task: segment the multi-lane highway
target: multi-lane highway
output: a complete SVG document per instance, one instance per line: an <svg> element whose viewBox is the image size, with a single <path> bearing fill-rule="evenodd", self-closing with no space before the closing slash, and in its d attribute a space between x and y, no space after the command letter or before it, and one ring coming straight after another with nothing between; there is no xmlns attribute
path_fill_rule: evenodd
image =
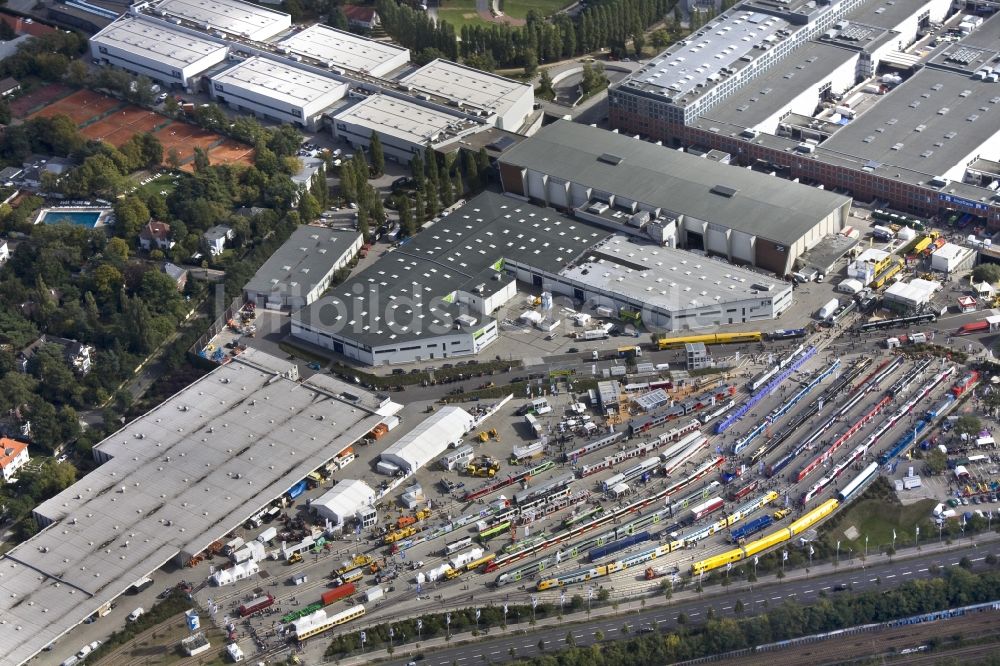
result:
<svg viewBox="0 0 1000 666"><path fill-rule="evenodd" d="M514 635L520 629L529 629L527 622L509 626L508 631L494 630L493 634L465 643L438 649L431 643L425 643L420 653L428 666L444 666L457 663L463 666L487 662L497 663L511 660L512 654L521 657L538 655L540 641L547 651L564 649L569 634L577 647L594 643L599 631L605 641L627 637L625 626L631 634L649 630L666 631L677 627L677 617L684 613L689 624L700 623L713 614L717 617L734 616L737 600L742 602L744 615L758 614L787 600L808 604L825 595L832 595L892 587L911 580L936 576L935 567L957 567L962 557L969 557L974 569L985 567L984 561L989 552L998 552L994 543L981 546L971 545L946 552L927 552L909 558L890 561L882 557L865 568L847 568L851 564L845 561L839 570L831 565L817 566L809 577L790 576L787 580L750 589L744 582L710 596L681 601L631 614L594 617L580 622L540 623L538 630ZM398 650L394 659L388 663L404 666L418 654L415 649ZM355 660L341 660L343 664L360 663ZM467 637L454 637L455 642Z"/></svg>

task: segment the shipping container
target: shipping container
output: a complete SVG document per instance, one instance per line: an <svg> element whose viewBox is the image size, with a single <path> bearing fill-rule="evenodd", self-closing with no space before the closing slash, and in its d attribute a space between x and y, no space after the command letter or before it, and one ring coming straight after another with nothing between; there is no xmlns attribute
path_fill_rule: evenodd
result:
<svg viewBox="0 0 1000 666"><path fill-rule="evenodd" d="M355 593L356 589L355 585L352 583L347 583L330 590L324 591L321 597L321 602L325 605L329 605L341 599L347 598Z"/></svg>

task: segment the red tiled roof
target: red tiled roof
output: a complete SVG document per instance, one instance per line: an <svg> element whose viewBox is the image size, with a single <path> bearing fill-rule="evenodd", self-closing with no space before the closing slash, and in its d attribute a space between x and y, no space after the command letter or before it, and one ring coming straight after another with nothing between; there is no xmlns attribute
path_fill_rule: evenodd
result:
<svg viewBox="0 0 1000 666"><path fill-rule="evenodd" d="M140 236L144 238L155 238L161 240L166 240L170 237L171 228L169 224L159 221L150 221L140 230Z"/></svg>
<svg viewBox="0 0 1000 666"><path fill-rule="evenodd" d="M371 7L352 5L346 5L341 8L349 21L364 22L371 22L374 18L376 11L375 7Z"/></svg>
<svg viewBox="0 0 1000 666"><path fill-rule="evenodd" d="M28 444L4 437L0 439L0 468L6 468L22 451L28 447Z"/></svg>

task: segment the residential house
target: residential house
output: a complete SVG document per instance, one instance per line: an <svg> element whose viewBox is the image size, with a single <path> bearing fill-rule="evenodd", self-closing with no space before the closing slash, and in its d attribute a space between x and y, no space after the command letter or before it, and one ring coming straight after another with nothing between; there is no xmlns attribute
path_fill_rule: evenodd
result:
<svg viewBox="0 0 1000 666"><path fill-rule="evenodd" d="M370 7L353 5L345 5L342 9L347 19L349 27L367 30L371 30L380 25L380 19L374 7Z"/></svg>
<svg viewBox="0 0 1000 666"><path fill-rule="evenodd" d="M232 228L225 225L217 225L210 228L203 233L202 238L205 249L213 256L217 256L223 253L227 241L231 240L234 236Z"/></svg>
<svg viewBox="0 0 1000 666"><path fill-rule="evenodd" d="M153 249L168 250L176 244L171 239L171 225L160 221L150 220L143 227L139 233L139 243L142 250L149 251Z"/></svg>
<svg viewBox="0 0 1000 666"><path fill-rule="evenodd" d="M0 169L0 184L11 183L21 177L25 169L11 166Z"/></svg>
<svg viewBox="0 0 1000 666"><path fill-rule="evenodd" d="M169 262L165 262L162 267L164 273L174 280L178 291L183 291L186 285L189 275L188 270Z"/></svg>
<svg viewBox="0 0 1000 666"><path fill-rule="evenodd" d="M32 188L40 187L43 173L50 173L60 177L65 174L75 166L74 162L68 158L56 157L48 157L37 155L31 155L22 164L23 168L22 179L25 186Z"/></svg>
<svg viewBox="0 0 1000 666"><path fill-rule="evenodd" d="M2 470L4 481L9 482L20 469L29 461L28 444L26 443L4 437L0 438L0 470Z"/></svg>
<svg viewBox="0 0 1000 666"><path fill-rule="evenodd" d="M21 372L27 372L28 363L41 346L47 344L55 344L63 347L64 357L67 363L73 371L80 375L86 375L92 367L92 357L94 350L92 346L81 343L75 340L44 334L21 351L18 356L18 364Z"/></svg>
<svg viewBox="0 0 1000 666"><path fill-rule="evenodd" d="M9 77L0 80L0 97L7 97L14 94L20 90L21 86L19 82L16 79Z"/></svg>

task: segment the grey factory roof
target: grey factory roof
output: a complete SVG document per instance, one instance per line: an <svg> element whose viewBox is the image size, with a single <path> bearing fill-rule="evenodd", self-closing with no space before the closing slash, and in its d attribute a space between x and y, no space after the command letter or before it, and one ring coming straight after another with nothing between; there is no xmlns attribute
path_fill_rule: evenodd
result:
<svg viewBox="0 0 1000 666"><path fill-rule="evenodd" d="M851 22L857 22L888 29L894 29L928 3L924 0L914 2L910 0L872 0L864 3L844 18Z"/></svg>
<svg viewBox="0 0 1000 666"><path fill-rule="evenodd" d="M777 288L770 296L774 296L788 286L768 276L735 266L724 261L700 256L689 252L639 241L631 237L616 235L606 240L576 263L560 272L561 276L609 292L618 294L633 301L668 310L694 308L761 297L758 285L767 284Z"/></svg>
<svg viewBox="0 0 1000 666"><path fill-rule="evenodd" d="M268 59L251 57L212 77L213 82L220 83L224 86L233 86L272 98L274 102L304 106L346 87L346 84L325 76Z"/></svg>
<svg viewBox="0 0 1000 666"><path fill-rule="evenodd" d="M111 24L90 39L95 43L152 58L170 67L182 68L197 62L213 54L228 49L225 44L196 36L184 31L173 29L168 26L150 21L142 17L131 17L125 16Z"/></svg>
<svg viewBox="0 0 1000 666"><path fill-rule="evenodd" d="M602 129L564 121L545 127L500 157L502 163L534 169L556 178L578 183L676 213L680 213L774 241L791 244L815 226L817 222L849 201L847 197L803 185L795 184L752 171L700 158Z"/></svg>
<svg viewBox="0 0 1000 666"><path fill-rule="evenodd" d="M607 236L608 232L581 221L570 219L555 211L492 192L484 192L412 239L291 317L315 328L331 330L370 346L381 346L417 339L433 327L447 326L461 311L447 300L457 290L470 290L486 281L487 269L497 266L501 259L510 257L551 273L556 273ZM383 318L397 315L398 321L393 326ZM394 314L399 307L405 308L404 313Z"/></svg>
<svg viewBox="0 0 1000 666"><path fill-rule="evenodd" d="M245 34L253 37L263 30L273 35L289 25L291 16L282 12L237 0L161 0L152 6L152 11L182 18L233 34Z"/></svg>
<svg viewBox="0 0 1000 666"><path fill-rule="evenodd" d="M293 233L267 260L258 270L244 288L245 291L268 293L278 290L287 291L293 290L303 295L309 292L327 276L344 253L358 240L360 233L315 226L300 226Z"/></svg>
<svg viewBox="0 0 1000 666"><path fill-rule="evenodd" d="M756 49L760 43L776 43L785 38L778 32L793 29L785 20L757 12L731 11L651 60L625 80L628 86L674 99L690 93L701 94L698 90L719 80L719 72L725 67L740 68L745 65L741 57L759 57L763 52Z"/></svg>
<svg viewBox="0 0 1000 666"><path fill-rule="evenodd" d="M514 104L531 91L531 85L441 59L436 59L400 80L400 83L410 86L416 91L427 91L454 101L478 108L492 110L502 115Z"/></svg>
<svg viewBox="0 0 1000 666"><path fill-rule="evenodd" d="M795 51L795 58L787 58L777 64L763 75L745 84L740 91L728 98L725 104L720 104L704 114L704 118L750 127L754 127L782 109L808 89L813 89L836 69L849 60L857 57L857 53L840 47L819 43L810 43ZM814 99L819 101L818 92Z"/></svg>
<svg viewBox="0 0 1000 666"><path fill-rule="evenodd" d="M376 41L320 24L316 24L295 33L278 43L279 45L345 69L360 72L369 72L378 70L385 64L402 56L408 61L408 50L389 42Z"/></svg>
<svg viewBox="0 0 1000 666"><path fill-rule="evenodd" d="M853 156L881 164L904 165L908 168L933 176L943 174L963 160L982 143L1000 131L1000 88L994 83L975 80L966 75L925 67L823 143L824 150Z"/></svg>
<svg viewBox="0 0 1000 666"><path fill-rule="evenodd" d="M38 534L5 554L0 566L0 665L19 665L140 579L179 554L198 552L284 492L333 455L371 430L383 418L374 412L376 397L328 376L316 376L305 382L294 381L282 375L296 366L254 350L250 350L220 366L100 443L94 451L112 458L36 509L36 514L51 522ZM399 406L386 402L382 412ZM357 403L345 396L349 393L358 397Z"/></svg>
<svg viewBox="0 0 1000 666"><path fill-rule="evenodd" d="M929 64L941 68L953 69L957 71L971 74L984 65L998 66L994 60L1000 48L1000 15L995 15L989 19L985 21L972 33L957 42L947 43L936 51L929 59Z"/></svg>
<svg viewBox="0 0 1000 666"><path fill-rule="evenodd" d="M403 141L424 146L455 138L456 131L480 125L461 116L438 109L427 107L405 99L378 94L374 94L334 115L334 120L357 125Z"/></svg>

